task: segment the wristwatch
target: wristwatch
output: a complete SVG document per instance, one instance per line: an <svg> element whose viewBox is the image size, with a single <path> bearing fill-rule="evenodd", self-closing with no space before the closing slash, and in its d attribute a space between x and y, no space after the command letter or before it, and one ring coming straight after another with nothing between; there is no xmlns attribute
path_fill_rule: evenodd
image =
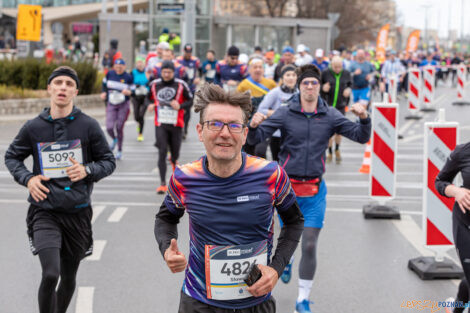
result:
<svg viewBox="0 0 470 313"><path fill-rule="evenodd" d="M92 174L91 169L87 164L85 167L85 172L86 170L87 175L91 175Z"/></svg>

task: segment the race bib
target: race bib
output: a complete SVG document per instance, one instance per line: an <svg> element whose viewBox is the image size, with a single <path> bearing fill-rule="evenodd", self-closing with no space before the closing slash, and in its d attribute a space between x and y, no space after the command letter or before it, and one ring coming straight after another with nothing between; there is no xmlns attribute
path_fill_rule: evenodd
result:
<svg viewBox="0 0 470 313"><path fill-rule="evenodd" d="M192 80L194 77L194 72L195 74L194 68L187 68L186 71L187 75L189 80Z"/></svg>
<svg viewBox="0 0 470 313"><path fill-rule="evenodd" d="M148 88L145 86L138 86L140 87L136 88L135 92L136 96L144 96L148 94Z"/></svg>
<svg viewBox="0 0 470 313"><path fill-rule="evenodd" d="M256 243L241 245L222 246L210 245L205 245L205 269L207 298L217 300L234 300L247 298L253 296L246 290L247 286L244 280L249 272L250 267L254 264L258 264L267 265L267 239Z"/></svg>
<svg viewBox="0 0 470 313"><path fill-rule="evenodd" d="M160 107L162 106L158 106L158 123L161 124L167 124L176 125L177 121L178 113L178 111L170 107L166 106Z"/></svg>
<svg viewBox="0 0 470 313"><path fill-rule="evenodd" d="M214 79L216 74L216 70L212 69L210 71L209 69L206 73L206 78L210 79Z"/></svg>
<svg viewBox="0 0 470 313"><path fill-rule="evenodd" d="M75 140L38 143L39 158L42 175L51 178L58 178L69 177L66 173L67 168L74 164L69 160L69 156L73 158L81 164L83 164L82 150L80 138Z"/></svg>
<svg viewBox="0 0 470 313"><path fill-rule="evenodd" d="M109 91L108 101L113 105L117 105L123 103L125 100L125 95L118 91L111 91L110 93Z"/></svg>

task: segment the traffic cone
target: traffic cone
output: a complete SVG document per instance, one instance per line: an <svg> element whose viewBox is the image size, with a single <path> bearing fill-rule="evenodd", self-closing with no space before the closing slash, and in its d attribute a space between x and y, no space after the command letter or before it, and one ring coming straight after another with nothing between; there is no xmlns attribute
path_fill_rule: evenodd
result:
<svg viewBox="0 0 470 313"><path fill-rule="evenodd" d="M366 145L366 148L364 153L363 162L361 167L359 170L360 173L368 174L370 173L371 155L371 140L369 140Z"/></svg>

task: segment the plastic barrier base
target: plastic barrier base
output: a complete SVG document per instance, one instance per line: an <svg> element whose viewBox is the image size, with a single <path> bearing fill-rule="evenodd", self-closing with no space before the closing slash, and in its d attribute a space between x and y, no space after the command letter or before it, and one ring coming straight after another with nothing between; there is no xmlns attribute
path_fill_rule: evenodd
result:
<svg viewBox="0 0 470 313"><path fill-rule="evenodd" d="M420 111L425 112L434 112L437 110L434 108L423 108L421 109L420 110Z"/></svg>
<svg viewBox="0 0 470 313"><path fill-rule="evenodd" d="M404 119L408 120L410 119L414 120L418 120L422 118L422 116L416 115L409 115L404 117L406 118Z"/></svg>
<svg viewBox="0 0 470 313"><path fill-rule="evenodd" d="M363 206L363 214L365 219L400 219L400 214L398 208L394 206L383 205L377 204L368 204Z"/></svg>
<svg viewBox="0 0 470 313"><path fill-rule="evenodd" d="M451 104L453 105L470 105L470 102L464 101L456 101Z"/></svg>
<svg viewBox="0 0 470 313"><path fill-rule="evenodd" d="M408 264L408 268L415 272L422 280L445 279L461 279L463 275L462 269L452 261L446 258L440 262L436 261L434 257L419 257L414 259L409 260Z"/></svg>

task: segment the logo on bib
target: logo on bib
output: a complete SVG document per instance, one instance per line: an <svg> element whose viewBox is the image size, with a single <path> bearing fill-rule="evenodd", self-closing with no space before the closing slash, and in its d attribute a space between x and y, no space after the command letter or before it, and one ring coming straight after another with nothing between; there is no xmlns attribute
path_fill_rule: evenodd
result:
<svg viewBox="0 0 470 313"><path fill-rule="evenodd" d="M246 202L250 201L259 200L260 198L259 194L257 195L253 195L247 196L249 195L243 196L238 196L237 198L237 202Z"/></svg>
<svg viewBox="0 0 470 313"><path fill-rule="evenodd" d="M241 254L241 250L239 249L230 249L232 250L227 250L227 256L240 256Z"/></svg>

